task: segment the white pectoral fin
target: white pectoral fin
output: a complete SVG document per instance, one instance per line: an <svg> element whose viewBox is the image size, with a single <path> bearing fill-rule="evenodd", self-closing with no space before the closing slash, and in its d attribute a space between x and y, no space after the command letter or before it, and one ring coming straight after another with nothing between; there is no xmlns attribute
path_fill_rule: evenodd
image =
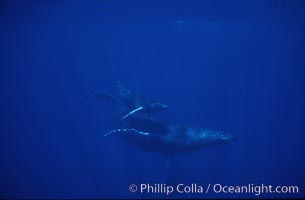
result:
<svg viewBox="0 0 305 200"><path fill-rule="evenodd" d="M133 129L118 129L112 130L108 132L105 134L103 135L106 136L107 136L113 133L119 132L117 133L126 132L130 132L138 134L144 135L146 136L150 134L147 132L139 131L135 129L131 128Z"/></svg>
<svg viewBox="0 0 305 200"><path fill-rule="evenodd" d="M136 112L137 112L143 109L143 107L141 106L131 111L127 114L122 117L121 119L124 119L133 114Z"/></svg>

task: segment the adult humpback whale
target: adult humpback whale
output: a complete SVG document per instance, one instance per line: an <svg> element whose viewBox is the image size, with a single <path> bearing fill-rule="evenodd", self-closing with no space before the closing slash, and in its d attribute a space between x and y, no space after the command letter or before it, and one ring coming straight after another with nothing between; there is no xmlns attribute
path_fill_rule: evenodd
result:
<svg viewBox="0 0 305 200"><path fill-rule="evenodd" d="M233 138L232 136L219 131L215 131L207 129L179 124L172 123L163 121L149 117L134 115L127 118L122 121L122 128L113 130L105 134L105 136L116 133L120 134L133 144L147 150L172 154L175 153L182 153L191 152L202 148L207 146L226 143L231 141Z"/></svg>
<svg viewBox="0 0 305 200"><path fill-rule="evenodd" d="M133 144L147 150L152 151L161 152L169 154L195 151L209 145L225 143L230 142L233 138L232 136L218 131L213 131L199 127L195 127L163 121L153 118L149 115L153 112L165 109L165 106L159 108L151 109L156 102L148 100L144 100L138 96L135 95L122 87L121 83L118 82L118 85L120 93L120 99L118 105L128 112L127 113L120 115L118 119L120 128L112 130L104 135L107 136L115 133L121 135ZM161 102L156 105L163 105ZM107 98L114 99L111 97L107 96ZM106 97L104 94L102 97ZM113 100L116 102L119 100Z"/></svg>

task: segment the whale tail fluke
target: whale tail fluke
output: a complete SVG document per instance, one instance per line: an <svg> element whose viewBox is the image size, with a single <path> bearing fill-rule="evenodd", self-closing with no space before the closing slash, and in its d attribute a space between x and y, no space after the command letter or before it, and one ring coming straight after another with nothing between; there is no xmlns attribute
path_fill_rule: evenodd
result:
<svg viewBox="0 0 305 200"><path fill-rule="evenodd" d="M120 99L128 97L131 93L129 90L124 87L120 81L117 81L117 83L118 91L120 96L121 97L117 98L114 96L113 95L102 92L96 92L96 93L91 96L93 96L99 99L105 100L112 103L113 104L119 103L117 102L121 100Z"/></svg>
<svg viewBox="0 0 305 200"><path fill-rule="evenodd" d="M124 87L122 83L119 81L115 82L117 83L118 90L121 97L125 98L131 95L131 91Z"/></svg>
<svg viewBox="0 0 305 200"><path fill-rule="evenodd" d="M112 95L100 92L99 92L95 94L95 98L96 96L97 98L105 100L112 103L112 104L116 104L117 103L117 99Z"/></svg>

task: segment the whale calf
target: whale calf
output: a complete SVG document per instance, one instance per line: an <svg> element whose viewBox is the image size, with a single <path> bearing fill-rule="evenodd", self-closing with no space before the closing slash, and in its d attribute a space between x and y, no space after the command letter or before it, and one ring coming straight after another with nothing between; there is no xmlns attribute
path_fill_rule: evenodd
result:
<svg viewBox="0 0 305 200"><path fill-rule="evenodd" d="M132 115L136 113L146 114L150 115L151 113L163 110L167 108L168 107L166 104L156 101L149 99L136 95L129 90L124 87L121 82L117 81L117 85L119 94L118 98L112 95L100 92L96 94L96 97L107 100L107 101L111 102L118 107L119 107L119 111L118 115L123 119L127 118Z"/></svg>

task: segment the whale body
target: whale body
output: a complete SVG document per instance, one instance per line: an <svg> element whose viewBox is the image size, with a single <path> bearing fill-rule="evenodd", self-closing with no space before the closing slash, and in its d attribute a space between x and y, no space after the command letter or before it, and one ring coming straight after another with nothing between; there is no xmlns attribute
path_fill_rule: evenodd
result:
<svg viewBox="0 0 305 200"><path fill-rule="evenodd" d="M124 88L120 82L118 82L118 86L120 95L118 100L110 95L102 97L113 99L123 112L122 112L116 117L118 128L112 130L106 133L105 136L116 134L120 135L127 139L132 144L149 151L160 152L169 154L178 153L183 153L195 151L207 146L227 143L231 141L234 137L221 131L210 130L203 128L174 123L157 119L152 117L152 113L163 110L167 108L165 104L142 98L132 93L128 90ZM153 105L158 105L153 110Z"/></svg>

